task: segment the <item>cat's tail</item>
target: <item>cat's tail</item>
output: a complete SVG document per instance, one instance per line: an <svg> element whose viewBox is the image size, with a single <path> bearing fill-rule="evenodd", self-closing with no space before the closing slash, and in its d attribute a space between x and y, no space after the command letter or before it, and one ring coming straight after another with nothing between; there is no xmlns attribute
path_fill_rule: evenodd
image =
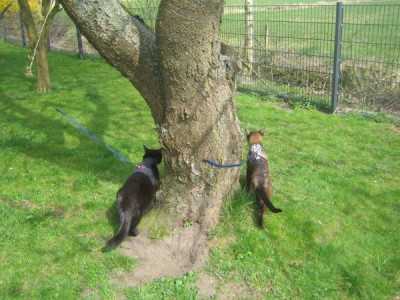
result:
<svg viewBox="0 0 400 300"><path fill-rule="evenodd" d="M265 188L260 187L256 189L256 192L263 201L266 206L274 213L278 213L283 211L281 210L283 209L277 208L273 205L264 189Z"/></svg>
<svg viewBox="0 0 400 300"><path fill-rule="evenodd" d="M128 234L129 229L130 225L130 221L132 217L130 213L127 210L126 212L120 214L120 226L117 233L114 237L107 241L106 246L104 246L108 249L113 249L120 245L126 237Z"/></svg>

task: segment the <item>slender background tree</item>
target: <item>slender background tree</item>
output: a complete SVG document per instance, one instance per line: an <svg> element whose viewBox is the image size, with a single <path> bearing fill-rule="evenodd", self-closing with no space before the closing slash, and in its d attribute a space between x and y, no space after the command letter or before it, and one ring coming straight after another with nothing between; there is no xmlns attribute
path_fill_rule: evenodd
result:
<svg viewBox="0 0 400 300"><path fill-rule="evenodd" d="M36 63L37 90L41 92L48 92L51 88L48 60L48 48L47 50L49 32L51 27L51 24L55 16L61 9L61 8L57 0L27 1L29 0L17 0L22 13L22 17L28 36L30 48L32 49L31 58ZM26 75L32 75L32 63L27 69Z"/></svg>

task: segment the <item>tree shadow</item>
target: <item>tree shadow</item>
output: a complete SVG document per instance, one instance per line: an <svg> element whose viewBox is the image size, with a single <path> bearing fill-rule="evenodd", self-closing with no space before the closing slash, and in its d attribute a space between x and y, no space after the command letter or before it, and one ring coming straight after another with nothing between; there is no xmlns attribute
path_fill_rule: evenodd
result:
<svg viewBox="0 0 400 300"><path fill-rule="evenodd" d="M34 159L44 160L53 165L73 170L93 176L95 180L101 180L121 182L132 166L121 161L102 145L98 144L55 110L56 100L46 100L53 96L60 97L56 94L38 95L39 100L34 104L28 102L34 100L34 78L27 78L22 74L14 72L18 69L24 70L20 59L15 59L14 55L6 53L1 56L2 62L0 76L1 83L0 88L0 123L8 124L12 123L12 126L7 126L7 130L0 139L0 145L3 151L10 151L23 154ZM94 85L88 86L82 99L77 99L70 102L63 100L61 108L67 113L77 111L80 100L86 107L90 106L95 113L92 113L90 119L85 115L85 126L95 134L101 141L109 124L108 112L110 104ZM12 86L21 86L26 92L27 97L13 95ZM68 139L73 139L73 145L68 144ZM14 66L17 62L21 66ZM72 78L74 75L65 75Z"/></svg>

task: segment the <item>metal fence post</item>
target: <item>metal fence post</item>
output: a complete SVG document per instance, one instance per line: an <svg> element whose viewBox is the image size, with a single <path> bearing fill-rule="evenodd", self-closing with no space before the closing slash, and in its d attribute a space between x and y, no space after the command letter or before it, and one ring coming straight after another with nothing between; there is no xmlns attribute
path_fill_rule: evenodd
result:
<svg viewBox="0 0 400 300"><path fill-rule="evenodd" d="M7 31L5 18L1 18L0 21L1 21L2 29L2 36L4 41L8 40L7 39Z"/></svg>
<svg viewBox="0 0 400 300"><path fill-rule="evenodd" d="M22 17L22 11L19 10L18 12L19 16L20 27L22 42L22 46L25 47L26 47L26 40L25 29Z"/></svg>
<svg viewBox="0 0 400 300"><path fill-rule="evenodd" d="M331 106L332 112L335 112L338 105L339 97L339 88L340 70L341 54L342 38L343 16L343 2L336 2L336 15L335 32L334 55L333 69L332 82L332 89Z"/></svg>
<svg viewBox="0 0 400 300"><path fill-rule="evenodd" d="M51 43L50 38L50 34L49 32L47 39L47 49L49 53L51 50Z"/></svg>
<svg viewBox="0 0 400 300"><path fill-rule="evenodd" d="M79 58L82 59L84 58L83 45L82 40L82 36L80 31L78 27L76 27L77 41L79 54Z"/></svg>

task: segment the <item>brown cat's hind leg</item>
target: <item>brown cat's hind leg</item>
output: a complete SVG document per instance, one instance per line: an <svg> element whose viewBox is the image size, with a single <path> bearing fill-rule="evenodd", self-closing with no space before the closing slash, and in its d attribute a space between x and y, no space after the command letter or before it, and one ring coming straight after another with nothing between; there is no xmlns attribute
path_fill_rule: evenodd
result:
<svg viewBox="0 0 400 300"><path fill-rule="evenodd" d="M258 217L258 221L260 228L264 229L263 220L263 215L266 209L266 206L262 200L263 199L258 199L259 201L258 200L260 207L259 206Z"/></svg>

